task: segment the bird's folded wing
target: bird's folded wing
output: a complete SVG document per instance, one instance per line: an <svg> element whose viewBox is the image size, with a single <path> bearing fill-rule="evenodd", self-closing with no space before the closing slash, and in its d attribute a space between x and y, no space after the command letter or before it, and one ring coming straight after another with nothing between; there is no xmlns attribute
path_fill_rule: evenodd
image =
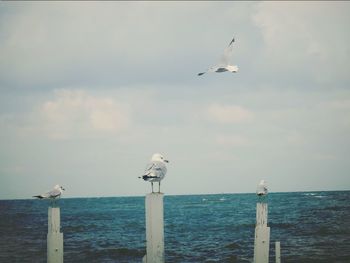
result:
<svg viewBox="0 0 350 263"><path fill-rule="evenodd" d="M152 174L156 176L161 176L161 175L166 173L166 168L164 164L160 162L152 162L147 166L143 175L148 175Z"/></svg>
<svg viewBox="0 0 350 263"><path fill-rule="evenodd" d="M51 190L51 191L47 193L48 197L56 197L60 195L61 194L60 190L56 189L55 189Z"/></svg>
<svg viewBox="0 0 350 263"><path fill-rule="evenodd" d="M154 163L149 163L146 167L143 175L149 175L152 171L155 165Z"/></svg>

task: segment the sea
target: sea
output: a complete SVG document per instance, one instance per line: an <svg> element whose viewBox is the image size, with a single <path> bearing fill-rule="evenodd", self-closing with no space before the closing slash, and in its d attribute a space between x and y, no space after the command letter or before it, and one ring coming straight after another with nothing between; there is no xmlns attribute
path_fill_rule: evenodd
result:
<svg viewBox="0 0 350 263"><path fill-rule="evenodd" d="M164 195L164 220L165 262L252 262L253 258L257 195L250 194L175 195ZM270 262L275 262L275 242L279 241L281 245L281 262L328 262L350 262L350 191L326 191L324 192L306 192L272 193L268 194L268 225L270 229ZM137 197L71 198L62 198L59 202L61 213L61 230L64 236L64 262L141 262L146 252L145 227L145 196ZM47 228L48 200L0 200L0 262L46 262Z"/></svg>

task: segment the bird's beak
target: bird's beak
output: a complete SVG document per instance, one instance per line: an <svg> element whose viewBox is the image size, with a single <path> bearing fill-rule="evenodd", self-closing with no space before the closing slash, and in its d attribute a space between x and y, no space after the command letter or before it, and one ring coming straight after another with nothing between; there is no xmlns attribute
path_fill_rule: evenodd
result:
<svg viewBox="0 0 350 263"><path fill-rule="evenodd" d="M164 160L164 162L169 163L169 161L168 160Z"/></svg>

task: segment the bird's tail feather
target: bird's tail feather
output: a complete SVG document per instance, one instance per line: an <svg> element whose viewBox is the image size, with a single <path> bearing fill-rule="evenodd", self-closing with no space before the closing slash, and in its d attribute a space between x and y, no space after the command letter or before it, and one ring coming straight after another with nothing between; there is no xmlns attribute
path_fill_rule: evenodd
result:
<svg viewBox="0 0 350 263"><path fill-rule="evenodd" d="M159 178L156 176L143 175L142 177L140 176L139 178L143 178L141 179L145 180L153 178Z"/></svg>
<svg viewBox="0 0 350 263"><path fill-rule="evenodd" d="M45 198L44 197L40 195L35 195L37 196L32 196L40 199L41 199Z"/></svg>

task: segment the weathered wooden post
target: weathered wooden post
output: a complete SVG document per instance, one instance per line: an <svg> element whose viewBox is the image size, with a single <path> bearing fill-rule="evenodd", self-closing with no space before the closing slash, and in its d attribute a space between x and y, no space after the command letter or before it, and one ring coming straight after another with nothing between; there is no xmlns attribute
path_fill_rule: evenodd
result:
<svg viewBox="0 0 350 263"><path fill-rule="evenodd" d="M281 263L281 254L280 243L281 242L277 241L275 243L275 253L276 261L274 262L278 263Z"/></svg>
<svg viewBox="0 0 350 263"><path fill-rule="evenodd" d="M264 179L259 184L257 189L258 201L257 200L256 219L255 237L254 248L254 263L269 263L269 254L270 232L270 227L267 227L267 217L268 213L267 196L267 190Z"/></svg>
<svg viewBox="0 0 350 263"><path fill-rule="evenodd" d="M163 201L164 193L151 193L146 195L145 203L146 209L146 254L144 258L143 257L143 262L148 263L164 263L164 220L163 205Z"/></svg>
<svg viewBox="0 0 350 263"><path fill-rule="evenodd" d="M63 233L60 233L60 208L58 207L49 206L48 211L48 223L47 246L47 262L50 263L63 263Z"/></svg>

